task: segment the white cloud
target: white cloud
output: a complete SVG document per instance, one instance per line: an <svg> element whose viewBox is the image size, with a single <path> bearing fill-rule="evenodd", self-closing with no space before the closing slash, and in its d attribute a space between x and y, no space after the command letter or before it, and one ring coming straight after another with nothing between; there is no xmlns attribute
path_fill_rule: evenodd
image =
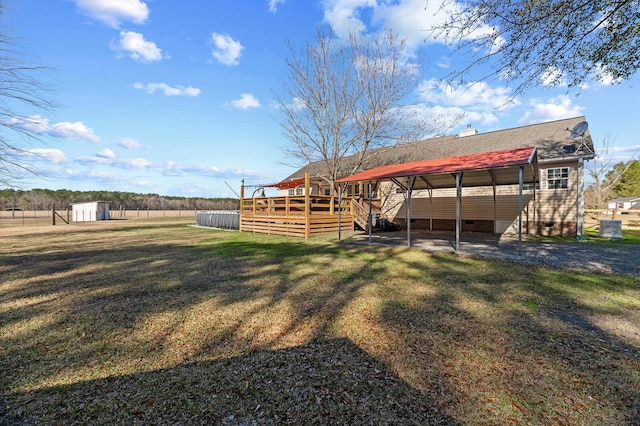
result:
<svg viewBox="0 0 640 426"><path fill-rule="evenodd" d="M74 160L77 162L83 164L97 164L110 165L114 167L127 169L136 168L148 168L154 165L152 161L142 158L133 158L115 159L115 155L112 157L99 153L94 157L79 157Z"/></svg>
<svg viewBox="0 0 640 426"><path fill-rule="evenodd" d="M37 115L19 119L12 119L9 123L28 131L37 134L43 134L68 140L74 140L78 139L85 140L96 143L102 140L95 134L93 130L85 125L81 122L61 122L50 125L48 119Z"/></svg>
<svg viewBox="0 0 640 426"><path fill-rule="evenodd" d="M555 67L550 67L540 78L541 84L546 87L563 86L567 85L562 76L562 71Z"/></svg>
<svg viewBox="0 0 640 426"><path fill-rule="evenodd" d="M323 2L324 10L324 19L331 27L336 34L341 38L346 39L350 32L363 32L367 26L360 18L360 9L377 7L377 0L327 0Z"/></svg>
<svg viewBox="0 0 640 426"><path fill-rule="evenodd" d="M486 126L494 124L498 122L498 118L495 114L487 112L470 111L459 107L453 106L448 107L439 105L432 106L422 105L417 108L419 115L425 122L432 123L437 134L433 134L425 135L425 138L436 136L439 134L447 133L456 127L464 123L479 123Z"/></svg>
<svg viewBox="0 0 640 426"><path fill-rule="evenodd" d="M139 180L140 181L135 181L131 183L135 186L148 187L155 187L157 183L149 181Z"/></svg>
<svg viewBox="0 0 640 426"><path fill-rule="evenodd" d="M472 82L462 85L453 86L434 79L424 80L419 89L422 100L430 104L432 108L441 108L441 111L453 116L460 116L466 120L486 125L495 124L498 120L497 113L515 106L519 102L511 98L510 89L504 86L492 87L487 82Z"/></svg>
<svg viewBox="0 0 640 426"><path fill-rule="evenodd" d="M56 164L65 163L68 161L63 151L56 149L34 148L36 149L28 149L24 151L30 155L38 158L47 162Z"/></svg>
<svg viewBox="0 0 640 426"><path fill-rule="evenodd" d="M97 153L96 156L101 158L114 159L115 157L115 155L113 151L108 148L105 149Z"/></svg>
<svg viewBox="0 0 640 426"><path fill-rule="evenodd" d="M301 111L305 109L306 109L306 105L302 100L302 99L298 97L294 97L291 102L287 107L291 109L293 111Z"/></svg>
<svg viewBox="0 0 640 426"><path fill-rule="evenodd" d="M634 153L640 153L640 145L633 145L631 146L624 147L616 146L613 147L609 150L614 153L625 153L629 152Z"/></svg>
<svg viewBox="0 0 640 426"><path fill-rule="evenodd" d="M533 99L530 103L531 107L518 122L523 125L533 124L573 117L579 116L583 114L584 107L572 104L571 98L565 95L560 95L545 102L539 99Z"/></svg>
<svg viewBox="0 0 640 426"><path fill-rule="evenodd" d="M42 117L38 115L34 115L29 117L23 118L13 118L9 120L8 125L15 126L26 131L31 132L37 134L49 134L52 130L48 123L48 119Z"/></svg>
<svg viewBox="0 0 640 426"><path fill-rule="evenodd" d="M251 94L247 93L243 93L240 98L232 101L231 105L236 108L241 109L260 108L260 102Z"/></svg>
<svg viewBox="0 0 640 426"><path fill-rule="evenodd" d="M376 9L375 16L375 21L385 27L391 28L396 32L406 36L408 45L412 47L416 47L424 44L429 37L429 29L434 25L443 23L446 19L446 13L456 3L443 5L439 2L419 0L402 0L398 2L390 3L379 2L382 4Z"/></svg>
<svg viewBox="0 0 640 426"><path fill-rule="evenodd" d="M600 65L596 67L595 75L595 79L601 84L606 86L610 86L615 84L619 84L622 80L621 78L614 78L610 70L606 65Z"/></svg>
<svg viewBox="0 0 640 426"><path fill-rule="evenodd" d="M157 47L155 43L150 41L145 40L142 34L131 31L120 31L120 39L118 43L111 42L111 48L116 51L123 51L128 53L129 57L135 60L147 63L155 61L159 61L163 59L163 55L161 49Z"/></svg>
<svg viewBox="0 0 640 426"><path fill-rule="evenodd" d="M114 164L125 168L146 168L154 164L149 160L142 158L135 158L133 159L125 159L116 161Z"/></svg>
<svg viewBox="0 0 640 426"><path fill-rule="evenodd" d="M456 13L462 10L461 4L455 1L449 2L417 0L325 0L323 4L324 10L324 19L338 36L343 39L347 37L350 31L362 32L375 25L379 28L390 28L396 33L406 37L409 48L417 48L427 42L445 43L444 35L431 33L431 28L444 24L452 13ZM466 34L465 38L477 37L491 33L493 29L487 26L482 26L472 33ZM504 39L498 38L494 49L502 43ZM364 17L368 15L372 16L370 22L365 22Z"/></svg>
<svg viewBox="0 0 640 426"><path fill-rule="evenodd" d="M294 111L300 111L306 108L306 104L298 97L294 97L290 106Z"/></svg>
<svg viewBox="0 0 640 426"><path fill-rule="evenodd" d="M119 142L118 145L119 146L126 149L134 149L149 148L145 146L144 146L137 140L132 138L126 137L122 137Z"/></svg>
<svg viewBox="0 0 640 426"><path fill-rule="evenodd" d="M278 5L281 4L285 3L286 0L269 0L268 3L268 11L275 14L277 11Z"/></svg>
<svg viewBox="0 0 640 426"><path fill-rule="evenodd" d="M233 39L229 36L224 34L219 34L214 32L212 35L212 42L214 45L214 49L211 54L221 63L227 65L238 65L239 63L238 59L241 55L241 53L244 48L239 41Z"/></svg>
<svg viewBox="0 0 640 426"><path fill-rule="evenodd" d="M149 94L153 94L159 90L163 92L165 96L183 96L194 97L200 94L201 90L197 88L180 86L172 87L165 83L147 83L146 85L142 83L135 83L133 87L138 90L144 91Z"/></svg>
<svg viewBox="0 0 640 426"><path fill-rule="evenodd" d="M148 19L149 13L149 9L144 1L136 0L75 0L76 5L80 13L102 22L107 25L114 28L118 28L121 22L126 21L138 24L143 24Z"/></svg>
<svg viewBox="0 0 640 426"><path fill-rule="evenodd" d="M93 130L85 125L81 122L60 122L52 125L52 127L54 134L65 139L71 140L72 139L81 139L96 143L100 142L101 139L95 135Z"/></svg>
<svg viewBox="0 0 640 426"><path fill-rule="evenodd" d="M504 86L492 87L487 83L482 81L478 82L470 82L463 85L452 85L438 81L437 79L430 79L425 81L418 87L423 100L434 103L440 103L451 106L458 106L473 107L474 109L489 110L500 109L509 105L510 101L510 89Z"/></svg>
<svg viewBox="0 0 640 426"><path fill-rule="evenodd" d="M230 177L234 176L241 177L253 177L258 178L268 176L262 171L255 170L249 169L233 169L224 171L225 176L229 176Z"/></svg>
<svg viewBox="0 0 640 426"><path fill-rule="evenodd" d="M451 64L451 61L449 57L443 57L437 62L437 66L441 68L446 69L450 68Z"/></svg>
<svg viewBox="0 0 640 426"><path fill-rule="evenodd" d="M91 157L82 156L75 158L74 161L83 164L113 164L113 163L112 159L110 159L102 157L96 157L98 156Z"/></svg>
<svg viewBox="0 0 640 426"><path fill-rule="evenodd" d="M170 161L168 161L161 166L160 171L163 175L168 176L177 176L196 175L209 176L216 175L220 173L220 169L214 166L199 166L182 164Z"/></svg>
<svg viewBox="0 0 640 426"><path fill-rule="evenodd" d="M290 102L283 105L278 101L273 100L270 104L270 108L274 110L279 110L284 107L288 108L292 111L301 111L307 108L302 100L298 97L293 97Z"/></svg>

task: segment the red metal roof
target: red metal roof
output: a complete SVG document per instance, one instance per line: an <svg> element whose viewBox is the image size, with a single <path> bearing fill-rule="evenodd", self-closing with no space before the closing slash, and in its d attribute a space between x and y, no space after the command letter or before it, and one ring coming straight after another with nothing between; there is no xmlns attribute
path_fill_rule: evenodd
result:
<svg viewBox="0 0 640 426"><path fill-rule="evenodd" d="M530 164L535 156L536 147L514 149L497 151L420 161L376 167L338 180L339 183L363 181L373 181L392 178L413 176L443 174L479 170L484 170Z"/></svg>
<svg viewBox="0 0 640 426"><path fill-rule="evenodd" d="M289 181L285 181L277 183L265 185L262 186L266 187L273 187L281 189L288 189L295 188L300 185L304 185L305 180L304 176L303 178L295 179Z"/></svg>

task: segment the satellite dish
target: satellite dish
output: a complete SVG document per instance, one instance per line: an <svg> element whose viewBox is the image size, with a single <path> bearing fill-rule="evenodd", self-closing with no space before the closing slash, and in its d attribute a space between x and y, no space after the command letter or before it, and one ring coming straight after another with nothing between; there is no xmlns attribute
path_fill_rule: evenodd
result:
<svg viewBox="0 0 640 426"><path fill-rule="evenodd" d="M585 120L576 124L570 131L570 137L573 139L581 138L581 139L577 146L573 145L567 145L563 146L564 151L568 153L577 153L581 152L594 154L593 149L584 141L584 136L588 128L588 124ZM567 128L568 132L570 130Z"/></svg>
<svg viewBox="0 0 640 426"><path fill-rule="evenodd" d="M586 121L582 121L575 125L571 131L570 137L575 139L576 138L584 136L585 133L588 128L588 124Z"/></svg>

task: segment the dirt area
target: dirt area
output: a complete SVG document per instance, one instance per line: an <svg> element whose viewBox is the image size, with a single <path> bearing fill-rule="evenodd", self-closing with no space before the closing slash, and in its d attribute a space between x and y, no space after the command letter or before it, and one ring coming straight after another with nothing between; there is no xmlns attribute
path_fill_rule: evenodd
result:
<svg viewBox="0 0 640 426"><path fill-rule="evenodd" d="M631 275L640 276L640 244L599 243L582 241L541 242L524 239L520 251L517 235L506 235L470 233L462 233L460 241L459 254L463 256L477 256L515 261L522 263L540 265L579 271L600 272L610 274ZM411 231L411 246L430 252L455 252L455 234L450 232ZM398 232L376 233L371 236L371 244L388 245L407 245L406 231ZM360 244L369 244L369 237L366 233L352 236L347 241Z"/></svg>

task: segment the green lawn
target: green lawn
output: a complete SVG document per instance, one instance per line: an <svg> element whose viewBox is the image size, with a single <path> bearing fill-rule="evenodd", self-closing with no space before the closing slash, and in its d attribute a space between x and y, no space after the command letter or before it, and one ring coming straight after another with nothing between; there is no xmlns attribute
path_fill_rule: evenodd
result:
<svg viewBox="0 0 640 426"><path fill-rule="evenodd" d="M640 424L640 282L638 278L573 273L511 263L457 257L453 254L430 254L408 248L338 244L333 238L299 239L186 227L187 220L156 221L130 220L67 226L1 229L0 255L0 424L472 424Z"/></svg>
<svg viewBox="0 0 640 426"><path fill-rule="evenodd" d="M594 225L595 226L588 226L584 228L582 242L621 244L640 244L640 229L634 228L633 229L627 228L622 229L622 239L599 237L599 227ZM527 236L528 239L537 241L556 242L569 241L573 242L577 240L575 237L536 236L535 236Z"/></svg>

